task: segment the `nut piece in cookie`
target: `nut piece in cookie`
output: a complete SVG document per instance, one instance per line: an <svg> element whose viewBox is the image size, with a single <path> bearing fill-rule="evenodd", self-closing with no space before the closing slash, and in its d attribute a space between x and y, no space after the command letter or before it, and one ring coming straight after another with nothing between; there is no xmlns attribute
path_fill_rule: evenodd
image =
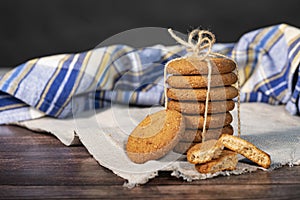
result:
<svg viewBox="0 0 300 200"><path fill-rule="evenodd" d="M224 147L222 143L218 140L212 139L214 140L209 140L202 143L197 144L188 150L187 155L187 159L190 163L195 164L200 164L205 163L220 156L222 151Z"/></svg>
<svg viewBox="0 0 300 200"><path fill-rule="evenodd" d="M166 155L169 151L173 149L180 139L185 130L184 118L178 111L172 110L162 110L147 116L132 132L128 138L126 146L126 151L128 156L133 162L141 164L146 162L146 161L158 159Z"/></svg>
<svg viewBox="0 0 300 200"><path fill-rule="evenodd" d="M218 139L223 143L225 147L242 155L252 161L265 168L269 168L271 163L271 159L269 155L265 152L261 150L253 144L241 138L232 135L224 134Z"/></svg>
<svg viewBox="0 0 300 200"><path fill-rule="evenodd" d="M238 162L237 153L232 151L227 150L223 150L219 158L203 164L199 164L195 165L196 170L201 173L215 173L221 171L228 170L232 170L236 169L236 166Z"/></svg>

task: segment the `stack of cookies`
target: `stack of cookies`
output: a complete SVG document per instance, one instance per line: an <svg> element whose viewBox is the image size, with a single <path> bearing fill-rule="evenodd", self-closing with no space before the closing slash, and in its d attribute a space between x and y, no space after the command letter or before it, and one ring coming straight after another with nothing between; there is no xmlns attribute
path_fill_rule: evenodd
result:
<svg viewBox="0 0 300 200"><path fill-rule="evenodd" d="M201 142L204 135L204 140L217 139L223 134L233 135L233 129L231 123L233 118L229 111L233 110L235 105L234 101L232 99L238 95L238 90L233 86L231 86L237 82L237 75L233 72L236 68L236 64L231 59L213 57L202 60L196 57L186 57L172 60L166 64L166 70L169 75L166 81L168 85L166 94L168 99L167 108L181 112L185 119L186 129L179 143L175 146L174 150L175 152L184 154L193 146ZM207 108L207 115L205 129L207 130L203 136L202 133L205 121L204 118L208 86L208 80L210 80L210 90ZM208 78L208 64L211 68L211 76Z"/></svg>

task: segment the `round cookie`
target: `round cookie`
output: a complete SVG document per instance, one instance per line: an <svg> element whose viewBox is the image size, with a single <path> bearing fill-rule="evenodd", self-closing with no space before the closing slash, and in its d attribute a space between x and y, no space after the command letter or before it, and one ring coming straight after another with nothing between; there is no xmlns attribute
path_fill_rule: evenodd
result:
<svg viewBox="0 0 300 200"><path fill-rule="evenodd" d="M186 57L182 58L177 58L170 61L166 64L166 69L167 73L171 74L180 75L199 75L208 74L208 72L207 61L203 60L199 60L198 58L192 57ZM229 59L223 58L212 58L214 57L210 58L212 69L212 74L222 74L231 72L235 70L236 66L235 62Z"/></svg>
<svg viewBox="0 0 300 200"><path fill-rule="evenodd" d="M182 113L193 114L204 114L205 110L205 102L188 102L180 101L170 100L167 105L168 109L176 110ZM214 113L221 113L230 111L234 109L235 105L235 104L233 100L228 100L226 101L221 101L209 102L208 105L208 112L209 114Z"/></svg>
<svg viewBox="0 0 300 200"><path fill-rule="evenodd" d="M207 122L205 127L208 128L220 128L224 126L229 125L232 121L233 120L232 115L228 112L226 113L207 115ZM187 129L203 129L204 121L204 116L202 115L183 115L185 119L185 125Z"/></svg>
<svg viewBox="0 0 300 200"><path fill-rule="evenodd" d="M233 135L233 127L230 125L228 125L221 128L213 129L208 129L205 134L205 139L208 140L213 139L217 139L223 134ZM202 142L202 130L200 129L186 129L180 141L187 142Z"/></svg>
<svg viewBox="0 0 300 200"><path fill-rule="evenodd" d="M206 99L207 88L197 89L182 89L172 88L168 88L167 91L167 97L176 100L184 100L201 101L205 101ZM235 87L231 86L227 86L225 87L221 87L211 88L210 91L209 99L212 100L222 100L231 99L235 98L238 94L238 90Z"/></svg>
<svg viewBox="0 0 300 200"><path fill-rule="evenodd" d="M180 139L185 129L185 125L183 116L178 111L172 110L162 110L147 116L132 132L128 138L126 146L126 152L128 156L133 162L138 163L143 163L147 161L161 158L171 150L173 149Z"/></svg>
<svg viewBox="0 0 300 200"><path fill-rule="evenodd" d="M169 76L166 82L167 82L170 87L175 88L200 88L207 87L207 81L208 77L206 76L195 75L193 76ZM227 85L231 85L237 82L237 75L231 72L229 73L218 75L212 75L210 85L211 83L211 87L222 86Z"/></svg>

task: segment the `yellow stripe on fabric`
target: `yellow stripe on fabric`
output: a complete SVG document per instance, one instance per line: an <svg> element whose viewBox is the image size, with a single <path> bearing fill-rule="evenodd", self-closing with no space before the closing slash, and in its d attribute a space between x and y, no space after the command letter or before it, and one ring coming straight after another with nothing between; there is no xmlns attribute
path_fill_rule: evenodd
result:
<svg viewBox="0 0 300 200"><path fill-rule="evenodd" d="M273 97L269 97L268 103L272 105L274 105L276 102L274 98Z"/></svg>
<svg viewBox="0 0 300 200"><path fill-rule="evenodd" d="M100 93L99 91L99 99L103 100L105 95L105 91L101 91Z"/></svg>
<svg viewBox="0 0 300 200"><path fill-rule="evenodd" d="M259 87L260 87L265 84L278 78L279 77L283 76L284 73L286 73L287 67L286 67L278 74L273 76L263 80L263 81L259 83L254 87L254 91L257 91ZM292 59L292 64L291 69L294 66L298 66L297 64L300 58L300 53L299 51L293 60Z"/></svg>
<svg viewBox="0 0 300 200"><path fill-rule="evenodd" d="M129 100L130 103L133 104L137 103L137 92L135 91L133 91L131 96Z"/></svg>
<svg viewBox="0 0 300 200"><path fill-rule="evenodd" d="M13 84L9 88L7 92L10 94L14 94L20 83L20 82L27 74L32 68L38 60L39 59L35 59L28 61L28 62L22 71L21 74L17 75L19 76L15 78L17 79L14 79Z"/></svg>
<svg viewBox="0 0 300 200"><path fill-rule="evenodd" d="M261 42L262 36L263 38L266 34L268 32L272 29L271 28L267 28L263 30L258 34L257 35L253 41L249 46L249 47L251 51L248 51L247 56L248 58L247 63L245 67L244 74L245 72L245 78L246 80L250 77L252 69L252 65L253 61L255 58L256 53L254 49L250 48L253 46L257 45L260 40Z"/></svg>
<svg viewBox="0 0 300 200"><path fill-rule="evenodd" d="M273 37L266 43L268 44L266 44L264 49L265 49L267 53L270 49L278 40L283 34L284 33L280 30L277 30L275 34L271 36Z"/></svg>
<svg viewBox="0 0 300 200"><path fill-rule="evenodd" d="M294 66L298 66L300 58L300 51L299 51L292 61L291 65Z"/></svg>
<svg viewBox="0 0 300 200"><path fill-rule="evenodd" d="M38 109L39 109L43 102L51 86L56 78L60 72L65 61L70 58L71 55L66 55L59 63L57 68L52 77L47 84L47 85L41 96L39 101L36 107Z"/></svg>
<svg viewBox="0 0 300 200"><path fill-rule="evenodd" d="M296 41L296 40L300 38L300 36L298 35L288 41L288 46L292 46L290 45Z"/></svg>
<svg viewBox="0 0 300 200"><path fill-rule="evenodd" d="M121 72L118 72L113 61L115 61L120 58L125 54L126 54L132 50L132 49L125 46L112 54L110 58L111 59L111 63L107 74L103 77L103 79L98 87L98 88L102 88L105 87L105 90L106 89L114 89L112 88L114 86L112 81L116 78L115 76ZM105 86L108 82L109 81L111 81L111 87L109 88L106 87ZM111 52L115 51L115 49L119 46L115 46L114 49L112 46L112 50ZM130 70L125 73L130 74L131 72ZM104 68L106 68L106 65L104 65ZM97 78L96 80L98 80Z"/></svg>
<svg viewBox="0 0 300 200"><path fill-rule="evenodd" d="M103 75L104 70L107 68L107 64L111 61L111 55L113 51L118 47L115 46L109 46L102 57L102 59L97 71L95 78L95 82L91 85L89 89L94 88L97 84L100 79L101 75ZM103 81L102 79L101 86L105 85L104 84L103 82L105 82L106 84L108 77L109 79L109 75L106 75L106 78L105 76Z"/></svg>
<svg viewBox="0 0 300 200"><path fill-rule="evenodd" d="M288 88L287 88L283 90L282 90L276 98L277 100L281 101L288 91Z"/></svg>
<svg viewBox="0 0 300 200"><path fill-rule="evenodd" d="M75 83L70 93L69 94L69 95L65 102L62 106L58 111L56 114L57 117L63 110L73 96L73 95L76 91L76 89L77 89L81 79L84 74L84 70L85 71L87 66L87 62L89 61L91 54L92 51L88 51L85 57L83 63L82 61L82 66L84 66L80 68L80 75L77 76Z"/></svg>
<svg viewBox="0 0 300 200"><path fill-rule="evenodd" d="M271 77L270 78L265 75L264 70L261 71L262 75L264 79L254 87L254 91L257 91L262 85L267 84L271 81L283 75L286 70L286 67L283 71L276 75ZM272 37L265 46L265 50L267 53L270 49L278 40L283 34L284 33L280 30L278 30ZM260 59L259 57L258 62ZM270 85L269 87L271 87Z"/></svg>
<svg viewBox="0 0 300 200"><path fill-rule="evenodd" d="M6 84L6 81L10 78L14 71L12 70L8 71L10 72L5 73L5 74L1 79L2 84L0 84L1 88L5 82Z"/></svg>
<svg viewBox="0 0 300 200"><path fill-rule="evenodd" d="M297 54L294 58L291 63L291 67L290 71L293 73L295 72L298 66L299 62L300 56L299 57L300 52L297 52ZM298 35L297 37L293 38L293 42L298 39L300 38ZM297 48L299 46L297 45L293 48Z"/></svg>
<svg viewBox="0 0 300 200"><path fill-rule="evenodd" d="M246 102L249 102L250 100L250 93L245 93L246 98Z"/></svg>
<svg viewBox="0 0 300 200"><path fill-rule="evenodd" d="M240 85L242 87L246 81L245 72L244 73L244 68L238 68L238 73ZM231 57L235 62L237 57L238 57L237 55L245 56L243 55L245 55L245 51L241 52L242 51L237 51L233 49L231 53ZM239 67L238 64L237 67Z"/></svg>
<svg viewBox="0 0 300 200"><path fill-rule="evenodd" d="M21 103L20 104L16 104L10 105L4 107L0 107L0 111L7 110L7 109L11 109L21 107L22 107L26 104Z"/></svg>

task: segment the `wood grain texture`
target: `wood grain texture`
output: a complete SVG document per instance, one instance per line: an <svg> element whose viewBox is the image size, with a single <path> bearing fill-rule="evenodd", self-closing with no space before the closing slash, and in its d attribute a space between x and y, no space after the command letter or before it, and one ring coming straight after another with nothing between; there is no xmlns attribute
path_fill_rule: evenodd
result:
<svg viewBox="0 0 300 200"><path fill-rule="evenodd" d="M300 199L300 166L286 167L270 172L259 171L247 174L236 176L224 176L200 181L188 182L172 177L169 172L160 172L158 177L149 181L146 185L139 186L133 189L128 189L123 187L124 180L116 176L109 170L101 166L91 157L83 146L66 147L53 136L46 134L35 133L25 129L13 126L0 126L0 199L62 199L67 198L84 199L88 198L105 199L119 198L123 199L136 198L185 199L245 199Z"/></svg>

